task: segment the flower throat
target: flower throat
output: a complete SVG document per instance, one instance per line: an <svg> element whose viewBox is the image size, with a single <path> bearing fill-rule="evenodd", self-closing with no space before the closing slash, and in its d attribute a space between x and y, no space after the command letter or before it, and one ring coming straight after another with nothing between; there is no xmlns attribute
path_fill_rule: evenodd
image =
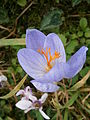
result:
<svg viewBox="0 0 90 120"><path fill-rule="evenodd" d="M48 72L53 66L51 64L52 61L54 61L60 57L60 53L56 52L56 49L53 55L51 55L51 48L47 49L46 47L46 51L43 49L40 50L39 48L38 51L40 54L43 54L47 61L47 68L46 68ZM48 60L48 56L49 54L49 58Z"/></svg>

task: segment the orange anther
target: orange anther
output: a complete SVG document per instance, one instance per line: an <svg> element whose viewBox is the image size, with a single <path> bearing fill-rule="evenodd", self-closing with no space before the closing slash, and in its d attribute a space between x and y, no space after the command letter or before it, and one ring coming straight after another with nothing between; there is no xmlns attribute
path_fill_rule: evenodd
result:
<svg viewBox="0 0 90 120"><path fill-rule="evenodd" d="M43 54L47 61L47 64L50 70L52 67L51 62L56 59L60 57L60 53L59 53L55 51L54 55L51 55L51 48L47 49L46 47L46 52L44 49L40 50L39 48L38 52L42 54ZM49 61L48 58L48 54L49 56Z"/></svg>

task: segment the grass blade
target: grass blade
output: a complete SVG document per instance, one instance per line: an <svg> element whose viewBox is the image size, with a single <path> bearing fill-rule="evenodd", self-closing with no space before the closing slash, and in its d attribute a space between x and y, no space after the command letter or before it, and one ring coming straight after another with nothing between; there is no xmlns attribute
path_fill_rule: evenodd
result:
<svg viewBox="0 0 90 120"><path fill-rule="evenodd" d="M82 78L83 79L78 82L68 90L72 91L75 91L84 85L89 77L90 77L90 71Z"/></svg>
<svg viewBox="0 0 90 120"><path fill-rule="evenodd" d="M0 46L4 46L13 45L25 45L25 38L16 38L14 39L0 39Z"/></svg>
<svg viewBox="0 0 90 120"><path fill-rule="evenodd" d="M0 99L7 99L15 95L16 92L18 91L25 81L28 75L26 74L25 76L18 84L13 90L4 96L0 97Z"/></svg>
<svg viewBox="0 0 90 120"><path fill-rule="evenodd" d="M67 108L71 106L72 104L73 106L73 104L77 99L79 95L80 92L78 90L74 95L73 94L71 98L63 107L63 108Z"/></svg>

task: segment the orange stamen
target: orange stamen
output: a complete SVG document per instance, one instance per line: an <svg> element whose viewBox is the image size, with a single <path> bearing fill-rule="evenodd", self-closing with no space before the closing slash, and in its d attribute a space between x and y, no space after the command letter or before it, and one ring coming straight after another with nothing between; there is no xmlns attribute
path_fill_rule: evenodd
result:
<svg viewBox="0 0 90 120"><path fill-rule="evenodd" d="M40 50L39 48L38 52L41 54L43 54L47 61L47 64L50 70L52 67L51 62L54 60L59 58L60 57L60 53L59 53L55 51L54 55L51 55L51 48L47 49L46 47L46 52L44 49ZM48 61L48 55L49 53L49 57L50 57Z"/></svg>

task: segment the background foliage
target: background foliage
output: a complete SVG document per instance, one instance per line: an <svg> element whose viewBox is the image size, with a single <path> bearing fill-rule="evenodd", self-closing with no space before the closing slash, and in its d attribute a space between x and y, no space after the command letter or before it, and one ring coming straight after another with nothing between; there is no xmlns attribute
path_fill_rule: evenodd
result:
<svg viewBox="0 0 90 120"><path fill-rule="evenodd" d="M19 49L25 47L25 33L27 28L36 28L42 31L46 34L53 32L57 33L61 39L65 47L66 52L67 56L67 60L69 59L71 55L75 53L80 47L84 45L88 47L89 49L87 53L87 58L86 63L80 73L71 80L64 80L59 83L61 87L60 86L61 94L59 91L58 95L57 93L60 104L64 106L64 108L58 105L54 97L54 93L50 94L48 99L45 105L44 104L45 108L44 111L50 116L51 120L56 120L58 115L60 118L60 120L89 120L90 116L90 102L89 98L90 92L89 85L90 87L90 79L87 80L85 85L81 87L83 88L82 89L89 89L85 92L81 92L82 90L80 89L72 92L67 91L80 80L85 76L90 69L90 0L16 0L0 0L0 73L2 73L8 77L8 85L0 88L0 96L6 94L15 87L18 82L23 78L25 74L18 62L17 57L17 53ZM20 98L13 97L6 100L0 100L0 120L19 120L27 120L34 120L32 119L40 120L44 120L38 111L32 111L27 114L25 114L20 110L15 107L15 103ZM30 83L30 77L26 78L28 79L22 87L26 86L27 84L34 88L33 89L35 92L36 90ZM38 97L42 94L38 91L39 92L35 93ZM58 114L58 108L59 110L59 115ZM70 100L67 100L67 96L68 98ZM7 38L7 40L4 39ZM16 39L19 38L21 39ZM68 92L68 97L67 95ZM52 99L53 96L53 101Z"/></svg>

